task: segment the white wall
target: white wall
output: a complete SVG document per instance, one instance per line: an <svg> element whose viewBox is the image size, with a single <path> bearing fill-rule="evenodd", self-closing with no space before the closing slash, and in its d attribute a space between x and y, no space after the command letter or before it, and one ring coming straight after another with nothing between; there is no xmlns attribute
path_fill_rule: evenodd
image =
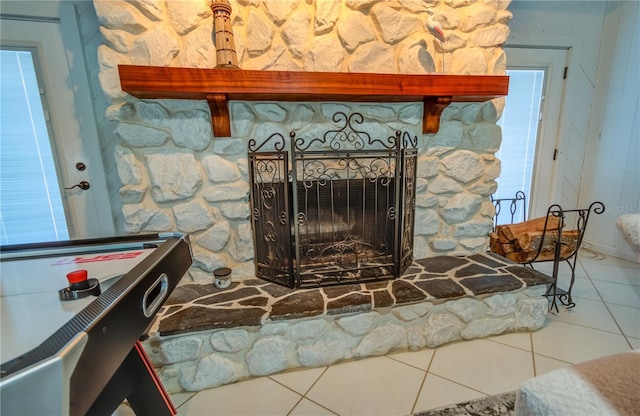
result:
<svg viewBox="0 0 640 416"><path fill-rule="evenodd" d="M551 203L558 203L567 208L577 206L582 175L583 165L591 123L590 116L595 93L601 37L606 11L606 2L598 1L513 1L508 8L515 15L510 23L511 33L507 45L522 45L534 47L569 48L568 76L565 82L564 98L560 122L557 147L560 152L555 164L556 178L552 192Z"/></svg>
<svg viewBox="0 0 640 416"><path fill-rule="evenodd" d="M508 45L569 48L568 75L564 88L564 96L558 138L559 157L556 162L556 177L552 203L558 203L567 209L588 206L592 201L599 200L606 204L606 214L590 218L586 240L594 248L605 253L631 259L636 258L615 227L615 221L620 214L638 211L638 165L640 158L638 151L638 38L638 3L634 1L516 1L508 7L514 16L509 25L511 32Z"/></svg>
<svg viewBox="0 0 640 416"><path fill-rule="evenodd" d="M596 250L632 260L637 259L615 224L616 219L621 215L640 212L640 77L637 72L640 67L640 3L633 1L616 1L610 3L606 16L602 50L593 116L595 126L590 133L581 191L581 204L600 199L606 206L605 213L590 224L587 236Z"/></svg>
<svg viewBox="0 0 640 416"><path fill-rule="evenodd" d="M108 191L111 208L117 228L122 222L117 219L122 210L122 203L117 188L110 185L119 182L114 149L118 141L113 133L117 124L105 116L106 110L110 103L102 90L99 80L99 68L97 52L99 46L103 44L103 37L100 32L98 18L92 0L74 1L79 27L89 86L93 100L92 105L95 117L96 126L100 143L100 149L104 163L105 173L109 187ZM116 229L117 234L125 233L123 229Z"/></svg>

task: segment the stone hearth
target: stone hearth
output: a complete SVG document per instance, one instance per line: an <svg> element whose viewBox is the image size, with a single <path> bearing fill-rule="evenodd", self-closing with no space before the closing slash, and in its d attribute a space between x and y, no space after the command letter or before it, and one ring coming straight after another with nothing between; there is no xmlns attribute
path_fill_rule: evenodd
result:
<svg viewBox="0 0 640 416"><path fill-rule="evenodd" d="M169 392L196 391L229 383L248 377L271 374L291 368L325 366L346 359L386 354L390 351L405 349L416 350L460 340L477 338L513 331L532 331L542 327L548 308L548 302L544 295L549 276L493 255L484 253L467 256L440 256L418 260L398 280L301 290L293 290L255 278L236 279L230 288L222 290L212 284L187 284L176 288L149 331L145 347L163 382Z"/></svg>

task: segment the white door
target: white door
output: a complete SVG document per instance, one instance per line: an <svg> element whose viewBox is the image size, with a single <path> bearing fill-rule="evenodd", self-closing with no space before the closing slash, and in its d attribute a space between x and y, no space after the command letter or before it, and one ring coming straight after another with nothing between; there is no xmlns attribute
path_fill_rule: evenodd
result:
<svg viewBox="0 0 640 416"><path fill-rule="evenodd" d="M11 82L3 82L0 88L3 100L0 110L6 122L0 128L6 150L13 149L25 142L31 142L36 162L25 165L13 163L12 156L27 150L21 149L16 153L0 151L3 181L7 182L26 173L40 175L39 180L32 180L26 187L18 181L13 190L5 185L2 190L2 211L0 221L8 220L10 209L22 210L22 222L27 225L31 223L46 223L41 216L61 217L54 213L56 205L61 201L69 237L64 232L48 233L30 237L12 237L6 233L17 225L2 224L2 243L7 244L61 240L67 238L86 238L113 235L115 230L104 170L89 93L85 67L80 48L79 34L73 10L65 9L72 14L66 18L64 30L58 19L2 18L0 22L1 48L7 63L17 61L19 76L12 75ZM20 77L28 77L31 70L26 67L31 63L37 77L37 87L16 96L20 99L31 96L31 104L26 103L22 112L6 96L28 86L26 82L16 88L15 82L22 82ZM47 200L35 199L36 191L29 190L44 186ZM28 206L44 205L49 213L43 215L42 210L29 210ZM46 152L52 154L53 160L48 169ZM22 117L22 122L9 123L12 118ZM36 108L39 96L41 108ZM43 122L44 129L37 128ZM21 58L13 57L17 53Z"/></svg>
<svg viewBox="0 0 640 416"><path fill-rule="evenodd" d="M501 149L498 156L501 160L502 168L501 176L498 180L498 198L512 198L516 191L522 190L527 194L528 202L527 217L532 218L544 215L548 207L555 202L553 198L557 178L556 151L560 139L558 135L560 124L564 91L564 75L567 59L567 49L544 49L505 47L507 58L507 69L510 77L510 92L506 100L505 108L499 124L503 125L503 139ZM517 115L518 110L524 114Z"/></svg>

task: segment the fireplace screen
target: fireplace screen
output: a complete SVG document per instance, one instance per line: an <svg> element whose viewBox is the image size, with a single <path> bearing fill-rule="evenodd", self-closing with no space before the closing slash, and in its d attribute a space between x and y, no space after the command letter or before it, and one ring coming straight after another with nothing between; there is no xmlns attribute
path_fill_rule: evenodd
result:
<svg viewBox="0 0 640 416"><path fill-rule="evenodd" d="M385 139L376 139L366 132L355 129L364 121L360 113L347 114L338 112L332 118L341 128L326 131L321 138L306 139L291 133L288 142L283 135L276 133L259 143L252 139L249 143L249 172L251 184L251 204L256 273L260 278L292 288L302 288L341 284L360 283L399 277L413 261L413 239L417 150L417 138L400 132Z"/></svg>

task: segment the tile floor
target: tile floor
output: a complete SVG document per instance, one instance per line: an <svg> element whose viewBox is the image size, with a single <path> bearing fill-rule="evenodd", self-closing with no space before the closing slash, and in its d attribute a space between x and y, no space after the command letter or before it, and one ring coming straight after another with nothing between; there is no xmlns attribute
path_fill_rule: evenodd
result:
<svg viewBox="0 0 640 416"><path fill-rule="evenodd" d="M574 293L575 308L548 315L544 328L533 333L516 333L456 343L422 351L392 353L385 356L349 361L327 367L292 371L240 382L192 394L180 394L172 396L180 416L209 415L350 415L405 415L454 403L513 390L527 379L560 367L606 355L640 348L640 264L604 256L583 249L580 254ZM569 279L568 267L562 266L559 286ZM538 270L550 271L550 264L544 263Z"/></svg>

